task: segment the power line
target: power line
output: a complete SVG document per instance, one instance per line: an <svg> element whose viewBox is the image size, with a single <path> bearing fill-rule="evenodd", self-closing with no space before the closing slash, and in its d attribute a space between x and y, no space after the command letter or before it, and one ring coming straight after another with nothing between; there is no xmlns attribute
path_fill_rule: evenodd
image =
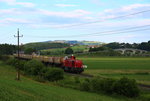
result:
<svg viewBox="0 0 150 101"><path fill-rule="evenodd" d="M143 10L145 11L134 12L136 13L131 13L126 15L118 16L113 18L109 18L104 20L100 20L89 22L76 24L68 25L62 26L58 26L52 28L63 28L70 27L79 26L91 24L95 23L104 22L108 20L110 20L122 18L130 16L139 14L143 13L150 12L150 10Z"/></svg>
<svg viewBox="0 0 150 101"><path fill-rule="evenodd" d="M145 29L133 30L129 31L125 31L119 32L109 33L97 35L92 35L95 36L100 36L111 35L124 33L135 32L141 31L150 30L150 28L147 28ZM50 37L35 37L38 38L50 38ZM86 36L77 36L80 37L88 37ZM58 38L64 38L62 37L55 37ZM51 39L52 38L54 37L51 37ZM90 37L90 36L89 35L89 37Z"/></svg>
<svg viewBox="0 0 150 101"><path fill-rule="evenodd" d="M81 36L85 37L84 36L92 35L93 36L99 34L104 34L115 33L123 31L129 31L141 28L148 27L150 26L150 25L143 25L145 26L140 26L132 27L121 29L115 30L111 30L99 32L91 33L87 34L73 35L68 36L70 35L66 36L43 36L45 37L41 36L27 36L29 37L33 37L46 38L57 38L62 37L60 38L69 37L83 37Z"/></svg>
<svg viewBox="0 0 150 101"><path fill-rule="evenodd" d="M123 31L116 33L117 32L108 34L94 35L96 36L100 36L109 35L118 34L125 33L134 32L143 31L150 30L150 28L145 28L147 29L141 29L128 31Z"/></svg>

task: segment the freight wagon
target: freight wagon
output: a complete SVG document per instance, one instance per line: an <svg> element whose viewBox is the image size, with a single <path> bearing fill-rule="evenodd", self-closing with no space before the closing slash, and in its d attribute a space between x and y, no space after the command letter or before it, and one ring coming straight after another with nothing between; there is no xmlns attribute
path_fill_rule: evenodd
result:
<svg viewBox="0 0 150 101"><path fill-rule="evenodd" d="M23 54L19 54L19 58L21 59L28 60L35 59L40 61L44 63L55 65L60 66L64 71L69 72L76 73L80 73L84 71L84 68L88 68L87 67L85 64L84 66L82 60L77 60L75 56L71 55L73 56L58 57L50 57L46 56L32 55ZM18 55L16 54L13 55L17 58L18 58Z"/></svg>

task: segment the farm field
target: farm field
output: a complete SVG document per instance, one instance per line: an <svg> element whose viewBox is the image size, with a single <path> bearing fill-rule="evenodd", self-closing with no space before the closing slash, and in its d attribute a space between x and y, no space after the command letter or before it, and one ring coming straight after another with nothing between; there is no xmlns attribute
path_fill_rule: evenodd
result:
<svg viewBox="0 0 150 101"><path fill-rule="evenodd" d="M93 93L84 92L77 90L70 89L52 85L51 83L40 83L33 80L29 78L22 76L21 77L21 81L17 81L15 80L16 72L12 67L8 66L5 65L0 62L0 101L142 101L137 98L133 99L118 97L114 97L101 94L97 94ZM149 96L147 93L146 95L142 95L147 97Z"/></svg>
<svg viewBox="0 0 150 101"><path fill-rule="evenodd" d="M103 57L105 58L80 58L88 67L89 68L85 69L85 73L86 73L98 76L106 77L110 77L117 78L124 77L124 76L129 78L136 79L139 83L150 84L150 58L112 58L114 57L107 58Z"/></svg>
<svg viewBox="0 0 150 101"><path fill-rule="evenodd" d="M88 65L88 69L121 69L125 70L132 69L137 69L144 70L142 69L150 70L150 58L117 58L113 57L107 58L103 57L105 58L81 58L79 59L83 60L84 64Z"/></svg>
<svg viewBox="0 0 150 101"><path fill-rule="evenodd" d="M61 55L59 54L64 55L64 53L66 49L67 48L57 48L53 49L46 49L41 51L44 52L48 52L52 54L56 54L59 55ZM72 48L74 52L82 52L88 50L86 47L88 46L80 45L78 46L74 46L70 48Z"/></svg>

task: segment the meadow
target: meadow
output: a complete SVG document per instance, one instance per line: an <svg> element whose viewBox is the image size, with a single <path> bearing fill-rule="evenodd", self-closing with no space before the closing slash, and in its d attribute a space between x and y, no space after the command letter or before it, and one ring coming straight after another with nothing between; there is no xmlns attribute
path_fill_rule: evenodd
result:
<svg viewBox="0 0 150 101"><path fill-rule="evenodd" d="M51 57L51 55L59 55L57 56L61 55L59 56L65 56L64 51L65 53L66 48L56 48L54 49L45 49L40 52L44 53L48 53ZM73 49L74 53L83 52L84 51L88 51L87 46L81 45L77 46L72 46L71 48Z"/></svg>
<svg viewBox="0 0 150 101"><path fill-rule="evenodd" d="M109 96L107 95L93 93L85 92L68 88L65 88L54 85L51 83L50 82L42 83L35 81L30 78L23 76L21 76L21 81L17 81L15 80L16 72L14 68L6 65L1 62L0 63L0 101L141 101L141 99L136 98L132 99L124 97ZM141 96L148 98L150 94L146 93L145 94ZM147 101L149 100L144 100L143 98L143 101Z"/></svg>
<svg viewBox="0 0 150 101"><path fill-rule="evenodd" d="M82 62L89 67L84 71L84 73L91 74L97 76L106 77L119 78L124 77L124 76L132 79L136 79L139 83L150 84L150 58L134 58L128 57L130 58L124 57L105 57L101 58L78 58L84 61Z"/></svg>

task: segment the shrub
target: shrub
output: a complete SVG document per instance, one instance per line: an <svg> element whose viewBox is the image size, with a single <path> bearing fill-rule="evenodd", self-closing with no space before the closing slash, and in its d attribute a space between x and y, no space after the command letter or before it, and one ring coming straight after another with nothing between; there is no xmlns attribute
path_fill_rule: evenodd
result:
<svg viewBox="0 0 150 101"><path fill-rule="evenodd" d="M19 67L20 65L19 69L22 70L24 70L24 66L26 63L26 61L24 60L19 60Z"/></svg>
<svg viewBox="0 0 150 101"><path fill-rule="evenodd" d="M47 70L44 74L44 78L50 81L55 81L60 80L64 78L64 73L62 69L58 68L47 68Z"/></svg>
<svg viewBox="0 0 150 101"><path fill-rule="evenodd" d="M27 62L26 62L24 66L25 73L29 74L30 75L40 75L44 67L44 64L41 62L37 60L31 60Z"/></svg>
<svg viewBox="0 0 150 101"><path fill-rule="evenodd" d="M6 55L0 55L0 60L4 61L4 62L8 60L10 57Z"/></svg>
<svg viewBox="0 0 150 101"><path fill-rule="evenodd" d="M102 91L102 85L103 87L102 80L103 79L99 79L97 76L95 79L94 77L91 81L91 91L96 92L98 93Z"/></svg>
<svg viewBox="0 0 150 101"><path fill-rule="evenodd" d="M76 82L77 84L81 82L80 81L79 77L75 76L77 77L74 77L75 84Z"/></svg>
<svg viewBox="0 0 150 101"><path fill-rule="evenodd" d="M63 80L60 80L54 83L56 84L63 87L71 88L75 89L79 89L79 84L81 83L75 83L74 78L75 77L65 75Z"/></svg>
<svg viewBox="0 0 150 101"><path fill-rule="evenodd" d="M90 91L90 81L86 79L82 82L81 82L80 86L80 90L86 91Z"/></svg>
<svg viewBox="0 0 150 101"><path fill-rule="evenodd" d="M114 87L113 88L115 93L120 94L118 95L123 95L129 97L137 97L139 94L139 90L137 86L137 84L135 80L132 80L124 77L114 83Z"/></svg>
<svg viewBox="0 0 150 101"><path fill-rule="evenodd" d="M72 48L68 47L70 48L68 48L65 50L65 54L73 54L74 53Z"/></svg>
<svg viewBox="0 0 150 101"><path fill-rule="evenodd" d="M108 94L112 94L113 92L113 85L115 81L114 79L109 79L111 78L104 79L106 78L101 79L97 77L91 80L91 90L94 92L98 92L96 93L102 92Z"/></svg>
<svg viewBox="0 0 150 101"><path fill-rule="evenodd" d="M14 58L11 58L7 60L6 63L7 64L12 66L16 66L18 62L18 60Z"/></svg>
<svg viewBox="0 0 150 101"><path fill-rule="evenodd" d="M105 79L101 80L102 84L101 82L101 89L104 93L108 94L112 94L113 92L113 85L115 82L115 80L110 78Z"/></svg>
<svg viewBox="0 0 150 101"><path fill-rule="evenodd" d="M24 70L24 65L26 61L22 60L20 60L13 58L11 58L7 60L6 63L7 64L13 66L18 69L23 70ZM18 61L19 61L20 62L18 62ZM18 64L19 63L19 66Z"/></svg>

